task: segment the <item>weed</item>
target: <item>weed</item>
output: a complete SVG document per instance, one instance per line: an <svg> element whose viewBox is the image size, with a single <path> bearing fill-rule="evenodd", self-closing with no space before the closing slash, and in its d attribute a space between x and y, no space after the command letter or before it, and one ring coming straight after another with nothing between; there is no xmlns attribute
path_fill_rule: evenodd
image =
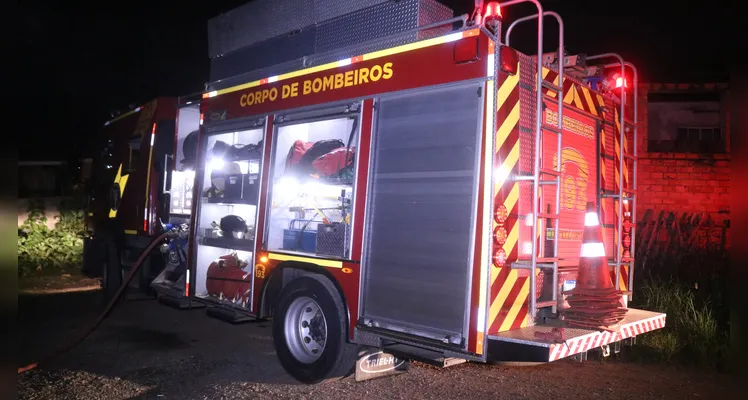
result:
<svg viewBox="0 0 748 400"><path fill-rule="evenodd" d="M695 290L671 280L665 282L649 278L638 290L637 307L667 314L666 328L642 336L640 343L647 349L646 353L654 353L656 358L665 361L677 360L712 367L722 365L726 358L728 338L726 332L720 328L713 314L712 305L708 300L698 304Z"/></svg>

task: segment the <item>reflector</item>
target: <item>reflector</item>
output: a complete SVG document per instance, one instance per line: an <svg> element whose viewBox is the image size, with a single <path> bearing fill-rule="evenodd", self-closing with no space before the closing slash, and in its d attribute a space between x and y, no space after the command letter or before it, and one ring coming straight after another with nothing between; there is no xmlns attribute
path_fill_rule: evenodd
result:
<svg viewBox="0 0 748 400"><path fill-rule="evenodd" d="M510 75L514 75L517 73L518 65L518 55L515 49L507 46L502 45L500 49L500 54L501 70L506 73Z"/></svg>

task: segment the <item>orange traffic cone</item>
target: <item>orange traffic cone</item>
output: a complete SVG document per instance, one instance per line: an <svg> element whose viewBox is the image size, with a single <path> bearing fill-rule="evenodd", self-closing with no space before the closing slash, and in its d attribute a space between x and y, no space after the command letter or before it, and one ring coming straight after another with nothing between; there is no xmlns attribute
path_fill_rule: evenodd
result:
<svg viewBox="0 0 748 400"><path fill-rule="evenodd" d="M569 326L573 326L590 329L605 329L620 322L628 311L620 306L620 300L622 293L614 288L608 272L607 260L602 239L602 232L598 216L594 208L594 204L590 202L587 206L583 239L578 270L577 284L573 290L563 293L569 295L567 299L569 307L561 311L563 318Z"/></svg>
<svg viewBox="0 0 748 400"><path fill-rule="evenodd" d="M588 202L585 217L585 225L583 235L583 241L580 254L580 261L578 269L577 288L582 289L609 289L613 287L608 271L604 245L602 239L602 233L599 219L592 202Z"/></svg>

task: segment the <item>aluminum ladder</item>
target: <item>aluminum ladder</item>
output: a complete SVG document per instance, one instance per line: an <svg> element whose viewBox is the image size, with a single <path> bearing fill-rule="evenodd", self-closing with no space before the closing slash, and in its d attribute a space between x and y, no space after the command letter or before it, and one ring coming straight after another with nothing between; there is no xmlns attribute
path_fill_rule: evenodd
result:
<svg viewBox="0 0 748 400"><path fill-rule="evenodd" d="M512 263L512 268L529 270L530 290L528 312L534 321L540 308L551 307L551 313L557 313L558 295L558 249L561 179L561 164L563 117L563 77L565 56L564 47L564 25L560 15L554 12L544 12L538 0L515 0L499 4L502 9L512 5L529 1L536 5L539 13L517 19L506 30L506 46L510 45L511 31L520 23L533 20L538 20L538 28L536 90L536 104L534 170L532 175L519 175L515 177L516 181L532 182L533 205L530 217L533 221L530 260L519 260ZM547 82L542 78L543 60L543 19L546 15L556 18L559 27L558 68L558 85ZM536 277L538 269L552 270L552 293L551 300L537 302ZM543 141L544 131L556 135L557 151L557 162L553 168L541 168L543 157ZM541 220L545 221L544 225L547 230L549 224L553 224L554 240L552 257L540 257L538 231ZM545 106L544 88L556 93L558 111L556 127L542 123ZM555 185L555 212L542 212L539 208L540 188L548 185Z"/></svg>
<svg viewBox="0 0 748 400"><path fill-rule="evenodd" d="M638 167L638 151L637 147L638 131L638 71L634 65L625 61L621 56L615 53L606 53L587 57L587 61L606 59L615 59L618 63L606 64L603 68L620 68L620 73L625 83L625 74L627 66L632 70L633 80L633 124L627 124L626 119L626 87L622 87L620 98L619 119L620 130L619 135L619 178L617 184L617 190L600 192L600 199L613 198L618 214L616 226L616 248L615 253L608 263L615 271L615 289L620 290L621 266L629 266L629 272L627 282L627 289L624 294L631 300L632 298L635 252L637 175ZM623 257L623 249L624 228L630 229L630 257ZM631 164L632 183L629 188L625 188L624 173L624 168L630 160ZM631 142L633 150L631 155L626 150L627 137L626 130L631 127L633 137ZM630 204L631 223L624 223L624 204Z"/></svg>

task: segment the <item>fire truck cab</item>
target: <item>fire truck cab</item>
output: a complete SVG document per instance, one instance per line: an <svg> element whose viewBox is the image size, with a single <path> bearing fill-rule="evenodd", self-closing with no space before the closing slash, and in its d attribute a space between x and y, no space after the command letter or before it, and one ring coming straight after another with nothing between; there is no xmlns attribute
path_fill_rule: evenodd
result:
<svg viewBox="0 0 748 400"><path fill-rule="evenodd" d="M108 300L122 284L123 273L129 270L134 260L161 231L163 224L189 223L192 210L191 198L194 173L189 173L194 167L199 129L199 107L200 95L178 98L160 97L121 113L105 123L102 130L100 152L94 159L92 185L89 191L89 204L85 222L89 234L84 243L83 272L90 276L101 277ZM138 272L138 277L131 286L131 293L151 294L151 282L164 268L163 258L156 250Z"/></svg>

